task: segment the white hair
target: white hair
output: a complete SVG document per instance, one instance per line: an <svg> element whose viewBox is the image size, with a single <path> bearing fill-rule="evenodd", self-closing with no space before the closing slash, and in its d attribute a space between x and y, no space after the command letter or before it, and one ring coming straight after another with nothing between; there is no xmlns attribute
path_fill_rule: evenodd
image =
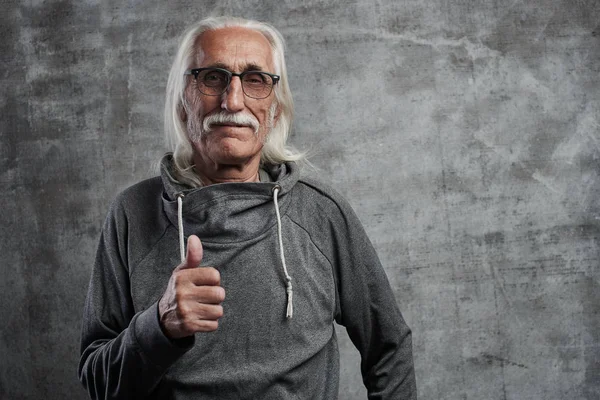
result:
<svg viewBox="0 0 600 400"><path fill-rule="evenodd" d="M193 148L187 130L187 124L181 119L186 104L184 96L186 85L185 71L193 67L194 58L196 50L195 45L198 37L204 32L229 27L241 27L251 29L262 33L269 42L272 50L275 73L281 77L280 81L274 86L275 98L274 102L279 108L279 117L267 137L261 152L261 165L278 164L288 161L299 161L305 159L305 154L297 151L286 143L293 120L293 101L287 78L287 74L284 53L285 42L282 36L275 28L268 24L256 21L232 17L209 17L198 22L189 28L184 34L169 74L166 91L165 116L164 126L168 146L173 152L175 177L180 182L195 187L203 185L193 169Z"/></svg>

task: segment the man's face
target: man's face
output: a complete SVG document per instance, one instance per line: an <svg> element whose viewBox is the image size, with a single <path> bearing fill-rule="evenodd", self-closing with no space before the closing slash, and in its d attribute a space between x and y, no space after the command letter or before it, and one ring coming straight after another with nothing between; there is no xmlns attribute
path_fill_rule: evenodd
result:
<svg viewBox="0 0 600 400"><path fill-rule="evenodd" d="M188 134L193 144L196 157L201 157L203 164L228 165L247 164L260 158L260 152L268 134L276 120L278 112L274 102L274 91L265 99L256 99L245 96L239 77L232 77L229 87L221 96L208 96L199 92L194 77L190 76L186 85L185 96L188 106L186 114ZM233 28L224 28L203 33L196 42L196 55L194 68L215 67L223 68L235 73L240 73L250 70L257 70L274 73L274 68L271 48L266 38L258 32L249 29L237 27ZM258 126L257 130L248 123L238 124L228 123L211 125L207 132L202 128L205 118L218 113L238 114L253 119Z"/></svg>

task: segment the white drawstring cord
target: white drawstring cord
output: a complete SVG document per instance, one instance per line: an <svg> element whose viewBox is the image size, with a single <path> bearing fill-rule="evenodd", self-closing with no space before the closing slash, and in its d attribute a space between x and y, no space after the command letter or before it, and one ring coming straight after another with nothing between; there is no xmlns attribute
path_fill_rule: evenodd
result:
<svg viewBox="0 0 600 400"><path fill-rule="evenodd" d="M280 251L280 256L282 263L286 280L287 306L286 318L292 318L293 312L293 290L292 285L291 278L288 273L285 258L283 246L282 233L282 226L278 203L278 193L280 190L280 186L276 185L273 190L273 195L276 214L277 218L278 228L278 235Z"/></svg>
<svg viewBox="0 0 600 400"><path fill-rule="evenodd" d="M185 196L181 193L180 192L177 196L178 210L178 224L179 238L180 252L181 262L183 263L185 260L185 256L184 233L183 227L182 210L182 198Z"/></svg>

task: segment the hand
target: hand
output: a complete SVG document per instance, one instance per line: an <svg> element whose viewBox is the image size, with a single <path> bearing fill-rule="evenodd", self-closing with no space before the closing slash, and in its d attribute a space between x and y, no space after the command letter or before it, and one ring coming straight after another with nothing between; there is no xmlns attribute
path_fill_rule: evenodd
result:
<svg viewBox="0 0 600 400"><path fill-rule="evenodd" d="M220 285L220 273L213 267L199 267L203 255L202 244L197 236L193 235L188 238L186 260L174 269L164 294L159 302L159 313L161 326L168 337L174 339L192 335L197 332L209 332L218 329L218 319L224 314L221 304L225 297L225 291Z"/></svg>

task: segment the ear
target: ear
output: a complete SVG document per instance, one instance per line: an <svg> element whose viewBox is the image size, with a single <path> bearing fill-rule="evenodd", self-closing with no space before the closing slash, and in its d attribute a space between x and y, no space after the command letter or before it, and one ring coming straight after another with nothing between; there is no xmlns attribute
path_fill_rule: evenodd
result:
<svg viewBox="0 0 600 400"><path fill-rule="evenodd" d="M278 103L275 110L275 114L273 118L273 126L275 126L276 125L281 114L281 105L279 104Z"/></svg>
<svg viewBox="0 0 600 400"><path fill-rule="evenodd" d="M182 122L186 123L187 121L187 113L184 106L181 103L178 108L179 108L179 117Z"/></svg>

